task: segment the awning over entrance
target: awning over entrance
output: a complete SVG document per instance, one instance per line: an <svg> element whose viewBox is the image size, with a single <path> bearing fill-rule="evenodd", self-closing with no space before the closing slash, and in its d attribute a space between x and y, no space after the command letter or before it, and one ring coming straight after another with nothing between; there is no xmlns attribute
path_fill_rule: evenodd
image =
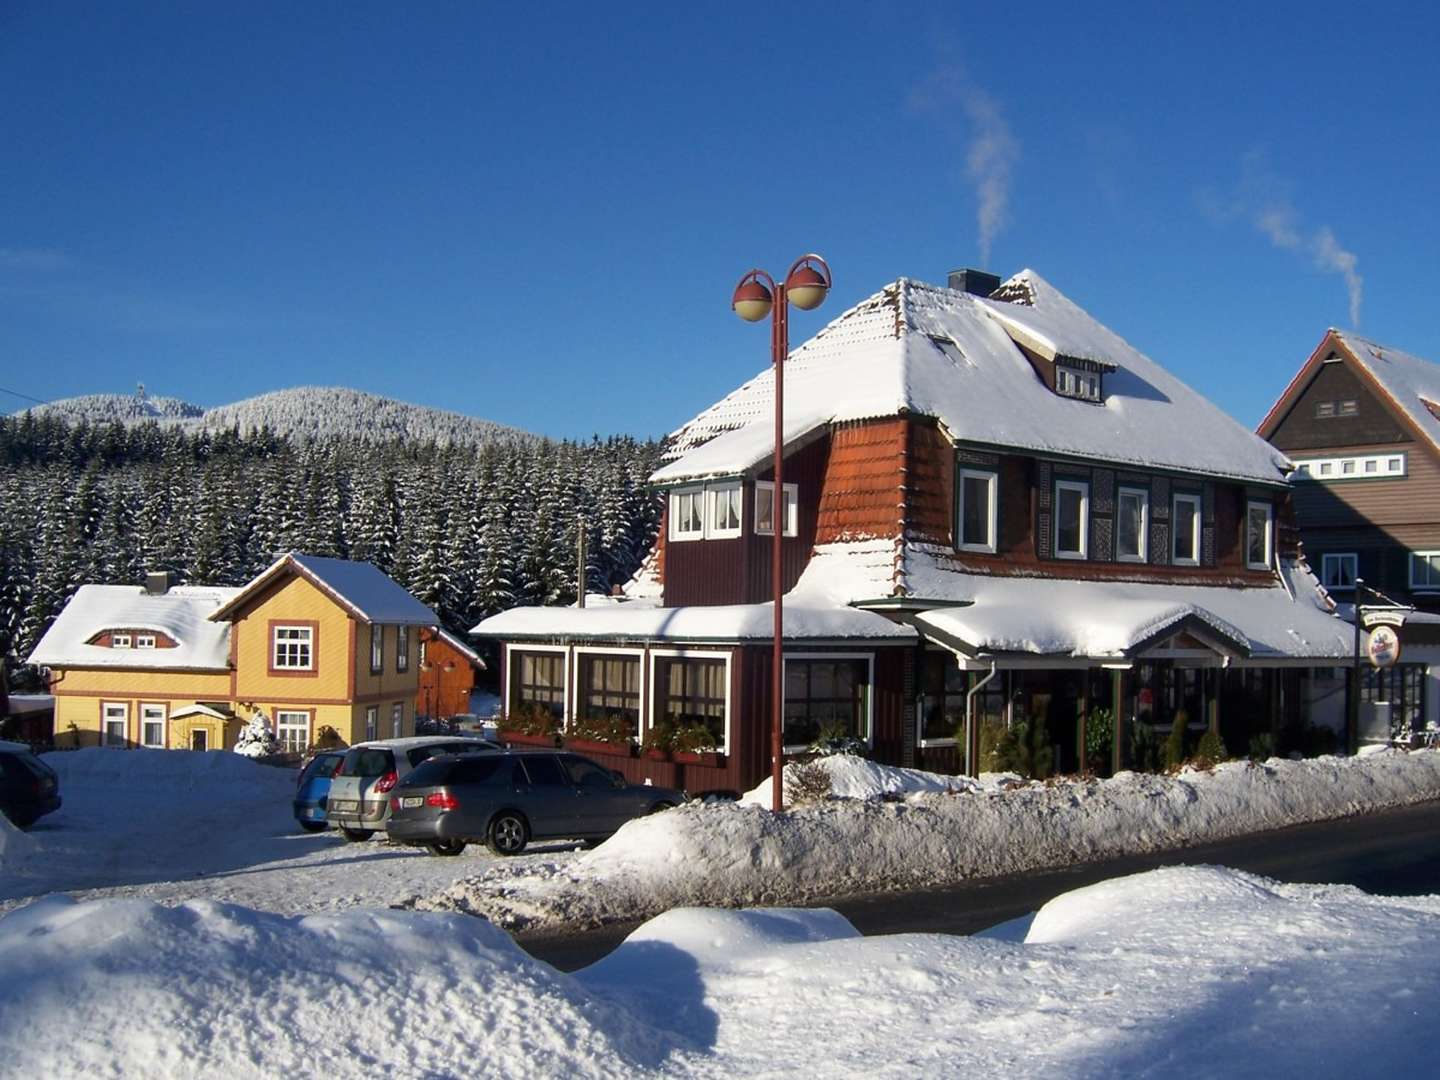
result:
<svg viewBox="0 0 1440 1080"><path fill-rule="evenodd" d="M1005 653L1104 659L1132 659L1164 640L1182 633L1225 656L1251 660L1311 660L1331 663L1351 656L1353 629L1320 606L1319 597L1293 596L1283 588L1244 589L972 576L972 602L915 614L916 627L971 655Z"/></svg>

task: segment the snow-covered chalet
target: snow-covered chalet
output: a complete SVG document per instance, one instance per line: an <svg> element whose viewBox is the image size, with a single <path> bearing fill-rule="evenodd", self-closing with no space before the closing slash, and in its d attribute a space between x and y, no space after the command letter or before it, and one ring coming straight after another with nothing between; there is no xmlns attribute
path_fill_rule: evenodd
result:
<svg viewBox="0 0 1440 1080"><path fill-rule="evenodd" d="M967 707L973 733L985 719L1045 726L1058 768L1079 767L1084 722L1112 727L1112 765L1123 765L1133 724L1212 726L1240 753L1252 735L1301 718L1332 683L1313 676L1350 656L1352 635L1301 557L1289 505L1288 459L1085 312L1029 269L1005 281L976 271L956 272L946 288L900 278L845 312L790 354L785 373L784 569L785 745L792 752L841 733L863 741L878 761L945 771L961 767ZM630 738L612 742L614 768L696 790L745 790L767 775L770 721L773 378L767 369L675 431L668 461L650 478L668 500L660 537L646 567L620 598L591 598L584 608L521 608L487 618L473 632L503 642L502 697L508 718L549 713L569 731L596 717L622 720ZM660 724L710 730L710 753L630 754Z"/></svg>

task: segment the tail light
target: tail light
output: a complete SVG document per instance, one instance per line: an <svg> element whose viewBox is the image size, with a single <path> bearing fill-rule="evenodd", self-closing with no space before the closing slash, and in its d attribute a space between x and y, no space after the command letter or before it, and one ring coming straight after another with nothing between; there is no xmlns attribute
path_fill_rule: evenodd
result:
<svg viewBox="0 0 1440 1080"><path fill-rule="evenodd" d="M393 770L378 778L374 786L374 790L378 793L386 793L393 789L398 781L398 774Z"/></svg>
<svg viewBox="0 0 1440 1080"><path fill-rule="evenodd" d="M344 760L343 757L332 773L332 778L344 775Z"/></svg>
<svg viewBox="0 0 1440 1080"><path fill-rule="evenodd" d="M459 801L454 795L447 791L433 792L425 798L426 806L446 811L459 809L460 805Z"/></svg>

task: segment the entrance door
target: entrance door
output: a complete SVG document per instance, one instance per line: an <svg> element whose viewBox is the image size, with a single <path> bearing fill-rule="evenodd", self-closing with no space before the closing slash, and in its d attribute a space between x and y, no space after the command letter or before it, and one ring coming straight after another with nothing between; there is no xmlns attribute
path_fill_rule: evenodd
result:
<svg viewBox="0 0 1440 1080"><path fill-rule="evenodd" d="M193 751L204 751L208 750L208 731L202 728L193 730L191 734L190 747Z"/></svg>

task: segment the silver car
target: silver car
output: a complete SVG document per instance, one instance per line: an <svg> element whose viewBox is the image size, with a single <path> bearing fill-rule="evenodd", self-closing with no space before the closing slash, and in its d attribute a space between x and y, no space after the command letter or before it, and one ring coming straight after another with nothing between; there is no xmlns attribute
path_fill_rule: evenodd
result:
<svg viewBox="0 0 1440 1080"><path fill-rule="evenodd" d="M436 755L481 751L499 751L500 747L486 740L459 736L419 736L358 743L351 746L331 780L326 809L328 821L338 829L347 841L364 841L383 828L390 814L389 791L414 768Z"/></svg>

